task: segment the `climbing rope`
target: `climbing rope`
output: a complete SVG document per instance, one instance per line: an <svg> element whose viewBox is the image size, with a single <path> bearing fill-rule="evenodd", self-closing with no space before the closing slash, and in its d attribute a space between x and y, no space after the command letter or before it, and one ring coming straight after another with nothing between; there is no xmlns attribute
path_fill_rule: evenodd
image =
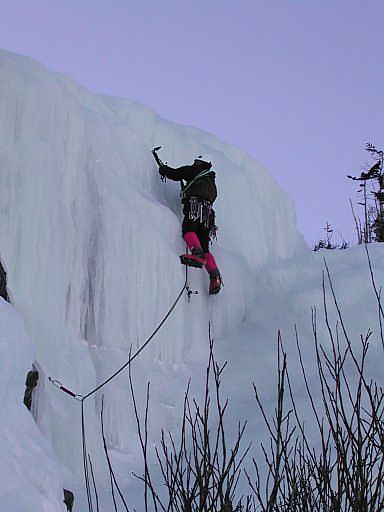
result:
<svg viewBox="0 0 384 512"><path fill-rule="evenodd" d="M62 391L66 393L73 398L81 402L81 419L82 441L82 447L84 474L85 484L87 496L89 512L94 512L89 473L89 455L87 451L84 406L84 401L105 386L130 365L149 344L170 316L181 298L184 292L187 291L188 301L190 300L190 290L188 282L188 268L186 265L185 270L185 280L183 286L180 291L175 300L164 317L152 333L147 339L129 358L125 363L106 379L94 388L90 390L87 394L83 395L75 393L66 387L62 385L60 381L53 379L49 376L48 380Z"/></svg>
<svg viewBox="0 0 384 512"><path fill-rule="evenodd" d="M112 380L131 364L134 359L145 349L161 328L169 317L173 311L180 299L183 293L188 287L188 268L186 265L186 272L185 281L183 286L174 302L170 308L167 313L150 336L128 360L117 370L109 377L100 384L86 394L82 397L82 401L86 400L90 396L98 391Z"/></svg>
<svg viewBox="0 0 384 512"><path fill-rule="evenodd" d="M149 344L167 320L172 313L180 299L184 291L187 291L188 299L191 294L196 292L191 292L188 283L188 268L186 265L185 277L185 281L183 286L171 307L156 328L143 344L132 354L126 362L111 375L101 383L84 395L75 393L66 387L59 381L50 377L47 379L62 391L66 393L76 400L83 402L92 395L101 389L118 375L126 368L130 365Z"/></svg>

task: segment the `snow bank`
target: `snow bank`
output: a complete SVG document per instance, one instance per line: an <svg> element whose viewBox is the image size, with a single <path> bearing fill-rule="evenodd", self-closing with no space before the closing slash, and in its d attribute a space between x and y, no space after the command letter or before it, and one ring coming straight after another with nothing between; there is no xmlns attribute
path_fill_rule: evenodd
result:
<svg viewBox="0 0 384 512"><path fill-rule="evenodd" d="M361 340L370 330L369 349L365 369L367 381L372 378L383 387L383 373L384 353L377 298L372 282L367 255L364 247L360 246L346 250L322 251L265 266L259 273L256 279L257 284L253 305L244 323L220 340L219 354L220 360L229 362L224 381L225 391L230 398L231 414L232 418L248 420L247 439L252 440L255 451L266 434L264 426L254 399L252 384L255 384L267 410L271 415L275 406L277 383L277 342L279 329L287 357L288 369L292 388L296 397L299 413L310 431L314 420L306 395L296 343L296 331L307 375L314 398L320 399L312 323L312 314L316 309L317 341L331 357L331 344L324 310L324 291L329 325L335 338L337 332L342 350L347 346L341 323L342 321L355 354L361 354ZM384 284L384 244L370 244L368 248L378 293ZM327 267L337 302L336 307L329 281ZM355 373L352 364L350 373ZM322 411L322 405L320 400L318 405Z"/></svg>
<svg viewBox="0 0 384 512"><path fill-rule="evenodd" d="M63 497L63 483L66 477L65 472L54 458L48 443L38 428L31 414L23 403L24 387L25 380L35 358L33 343L26 331L22 320L13 307L0 298L0 459L0 497L1 509L8 512L18 512L30 510L39 510L43 512L55 512L66 509L62 503Z"/></svg>

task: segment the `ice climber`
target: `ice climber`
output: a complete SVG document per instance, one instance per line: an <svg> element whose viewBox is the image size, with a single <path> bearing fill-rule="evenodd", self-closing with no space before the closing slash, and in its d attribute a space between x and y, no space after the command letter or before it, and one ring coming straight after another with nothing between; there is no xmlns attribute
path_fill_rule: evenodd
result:
<svg viewBox="0 0 384 512"><path fill-rule="evenodd" d="M209 251L210 239L215 230L215 214L212 206L217 196L217 191L215 181L215 173L212 167L211 158L207 155L198 155L192 165L187 165L177 168L170 167L157 158L160 176L181 182L181 193L184 217L182 225L182 236L192 254L184 254L180 256L181 262L187 265L200 268L204 266L210 277L209 295L217 294L220 290L222 285L221 276L213 255Z"/></svg>

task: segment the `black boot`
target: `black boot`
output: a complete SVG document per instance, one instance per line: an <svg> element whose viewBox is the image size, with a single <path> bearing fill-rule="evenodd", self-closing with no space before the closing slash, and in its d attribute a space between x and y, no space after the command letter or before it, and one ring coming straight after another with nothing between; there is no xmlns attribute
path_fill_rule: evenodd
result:
<svg viewBox="0 0 384 512"><path fill-rule="evenodd" d="M211 295L218 294L222 286L222 280L219 271L216 269L210 273L210 281L209 294Z"/></svg>

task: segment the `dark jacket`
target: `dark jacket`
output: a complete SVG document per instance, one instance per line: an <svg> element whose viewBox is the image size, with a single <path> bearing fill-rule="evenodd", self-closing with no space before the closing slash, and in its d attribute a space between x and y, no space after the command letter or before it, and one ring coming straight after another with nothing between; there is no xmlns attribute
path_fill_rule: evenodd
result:
<svg viewBox="0 0 384 512"><path fill-rule="evenodd" d="M185 198L194 197L198 197L209 201L213 203L217 196L217 191L215 181L215 173L213 170L207 175L197 179L189 187L188 186L198 174L211 168L211 164L203 162L194 162L194 164L180 167L175 169L167 165L164 165L159 168L159 172L171 180L184 182L186 183L182 183L183 188L187 187L185 194Z"/></svg>

